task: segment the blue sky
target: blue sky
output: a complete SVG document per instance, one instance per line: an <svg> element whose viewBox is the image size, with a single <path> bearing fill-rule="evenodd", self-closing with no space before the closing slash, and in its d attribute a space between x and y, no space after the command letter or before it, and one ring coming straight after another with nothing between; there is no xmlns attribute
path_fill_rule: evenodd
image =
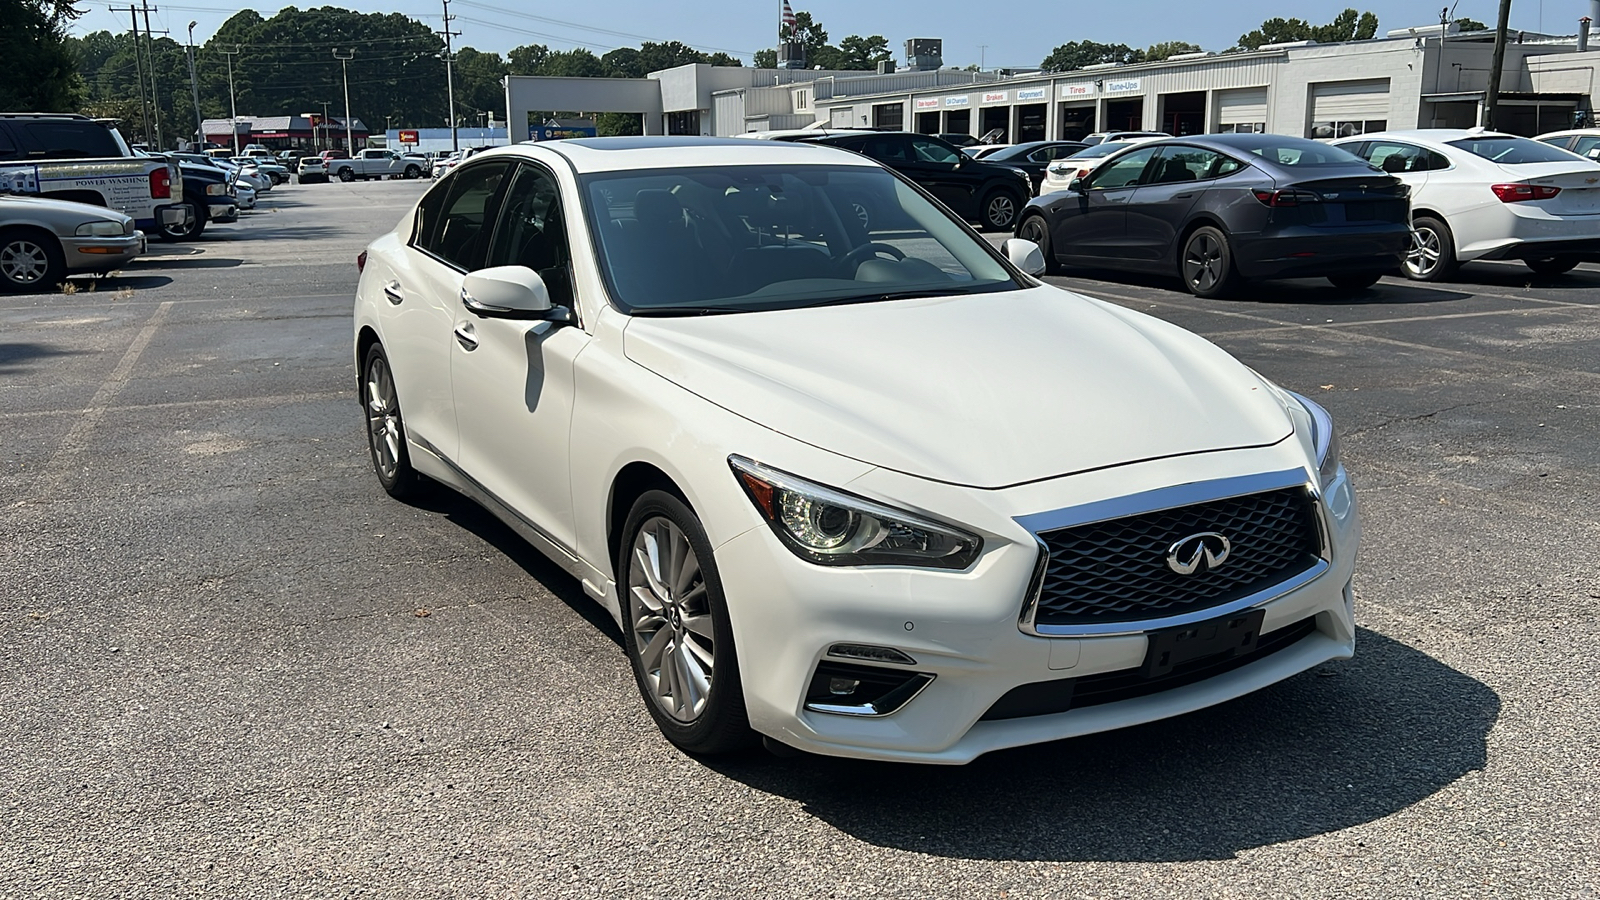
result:
<svg viewBox="0 0 1600 900"><path fill-rule="evenodd" d="M1186 40L1216 51L1233 45L1237 38L1271 16L1297 17L1324 24L1347 6L1372 10L1380 17L1380 31L1437 21L1442 0L1386 0L1357 5L1344 0L1232 0L1215 13L1199 11L1217 6L1189 0L1094 0L1082 3L1036 0L981 3L962 0L790 0L796 11L807 10L825 27L834 42L849 34L884 34L898 57L906 37L943 37L946 65L1035 66L1059 43L1087 39L1142 47L1165 40ZM561 50L584 46L601 54L616 46L636 46L642 40L676 40L707 50L723 50L744 57L775 42L779 0L702 0L693 3L664 0L602 0L592 3L532 4L501 0L451 0L463 46L502 53L519 44L542 43ZM189 21L197 21L195 40L200 43L233 13L249 7L269 17L279 6L234 0L179 0L171 5L157 0L151 26L183 41ZM1518 0L1512 11L1512 28L1572 34L1587 5L1579 0ZM337 4L365 12L402 12L438 29L443 10L436 0L355 1ZM127 14L111 14L106 0L79 4L87 12L74 26L75 34L102 29L128 30ZM1496 0L1460 0L1456 14L1493 24Z"/></svg>

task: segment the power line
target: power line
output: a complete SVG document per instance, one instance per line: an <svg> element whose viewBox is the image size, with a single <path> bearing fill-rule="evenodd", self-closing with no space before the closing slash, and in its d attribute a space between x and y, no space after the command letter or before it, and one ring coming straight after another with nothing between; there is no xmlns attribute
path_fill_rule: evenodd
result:
<svg viewBox="0 0 1600 900"><path fill-rule="evenodd" d="M654 43L668 43L652 37L609 29L512 10L470 0L455 0L461 5L496 13L596 33ZM753 55L750 51L700 45L684 44L699 50L707 50L745 56Z"/></svg>

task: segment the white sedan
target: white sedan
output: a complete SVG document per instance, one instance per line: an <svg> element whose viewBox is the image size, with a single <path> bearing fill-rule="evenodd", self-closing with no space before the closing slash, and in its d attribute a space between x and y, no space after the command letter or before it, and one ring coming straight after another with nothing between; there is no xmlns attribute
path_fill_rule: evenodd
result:
<svg viewBox="0 0 1600 900"><path fill-rule="evenodd" d="M989 751L1149 722L1226 701L1353 652L1352 576L1360 527L1329 416L1313 402L1281 390L1200 337L1143 314L1041 284L1039 248L1015 239L998 252L912 183L858 154L807 145L731 138L582 138L488 151L459 165L361 255L353 340L370 454L383 489L402 497L437 481L475 499L562 567L617 621L644 704L668 739L691 753L729 752L758 738L819 754L959 764ZM864 196L880 211L870 232L850 210Z"/></svg>
<svg viewBox="0 0 1600 900"><path fill-rule="evenodd" d="M1424 282L1450 278L1463 263L1475 260L1521 260L1538 275L1558 275L1576 267L1584 254L1600 252L1600 166L1574 153L1525 138L1475 129L1425 129L1366 134L1333 142L1410 185L1414 244L1402 268L1408 277Z"/></svg>
<svg viewBox="0 0 1600 900"><path fill-rule="evenodd" d="M1049 193L1068 190L1073 181L1086 177L1110 157L1132 146L1160 139L1165 136L1134 136L1098 143L1065 158L1056 160L1048 165L1038 192L1040 196Z"/></svg>

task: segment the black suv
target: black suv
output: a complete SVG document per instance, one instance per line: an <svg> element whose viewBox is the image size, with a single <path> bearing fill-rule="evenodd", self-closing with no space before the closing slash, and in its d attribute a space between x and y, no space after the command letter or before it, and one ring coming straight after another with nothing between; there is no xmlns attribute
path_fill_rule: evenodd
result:
<svg viewBox="0 0 1600 900"><path fill-rule="evenodd" d="M877 132L853 134L838 134L808 139L804 142L839 147L861 153L900 173L929 192L961 217L978 223L981 228L1004 231L1012 228L1021 209L1032 196L1032 184L1027 174L1019 169L972 159L947 142L932 136L902 132Z"/></svg>

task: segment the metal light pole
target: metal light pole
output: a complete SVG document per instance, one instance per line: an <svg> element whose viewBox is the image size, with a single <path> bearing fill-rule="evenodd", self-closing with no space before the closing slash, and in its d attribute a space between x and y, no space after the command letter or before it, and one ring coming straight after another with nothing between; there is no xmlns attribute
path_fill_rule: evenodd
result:
<svg viewBox="0 0 1600 900"><path fill-rule="evenodd" d="M230 102L230 131L235 155L238 155L240 151L237 133L237 116L234 85L233 75L232 58L240 53L240 48L236 45L232 51L218 49L227 59Z"/></svg>
<svg viewBox="0 0 1600 900"><path fill-rule="evenodd" d="M196 122L195 142L202 145L205 141L203 130L203 121L199 103L193 36L193 31L198 22L192 21L188 25L188 44L187 51L189 72L191 79L192 97Z"/></svg>
<svg viewBox="0 0 1600 900"><path fill-rule="evenodd" d="M343 72L343 82L345 113L344 120L347 139L347 145L346 150L353 158L355 151L353 143L353 137L348 88L348 71L347 64L354 56L354 48L352 48L347 55L341 55L337 49L333 50L333 57L341 61Z"/></svg>

